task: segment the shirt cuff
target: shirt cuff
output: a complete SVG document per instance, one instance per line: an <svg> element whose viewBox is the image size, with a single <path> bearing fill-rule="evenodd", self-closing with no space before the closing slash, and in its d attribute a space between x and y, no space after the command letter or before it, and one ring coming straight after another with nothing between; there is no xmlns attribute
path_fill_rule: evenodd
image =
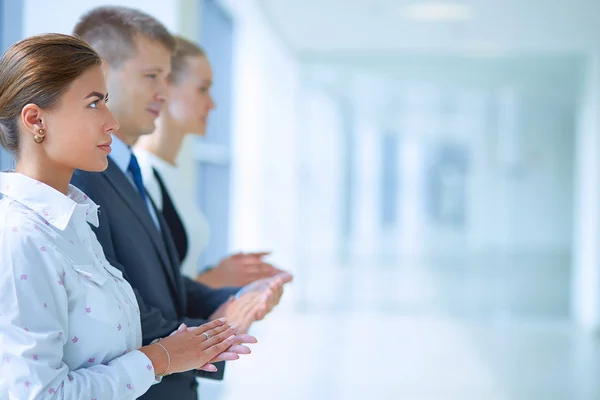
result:
<svg viewBox="0 0 600 400"><path fill-rule="evenodd" d="M125 374L128 378L128 381L124 383L125 387L122 390L133 391L133 398L137 398L143 395L156 381L155 372L151 361L143 352L136 350L128 353L111 361L111 365L117 364L124 370Z"/></svg>

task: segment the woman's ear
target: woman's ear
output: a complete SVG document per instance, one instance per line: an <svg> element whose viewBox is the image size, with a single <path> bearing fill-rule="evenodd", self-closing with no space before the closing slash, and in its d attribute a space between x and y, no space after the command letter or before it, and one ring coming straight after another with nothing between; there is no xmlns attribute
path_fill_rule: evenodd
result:
<svg viewBox="0 0 600 400"><path fill-rule="evenodd" d="M35 104L28 104L24 106L21 112L21 118L24 126L26 130L34 134L41 129L46 129L44 122L44 112L40 107Z"/></svg>

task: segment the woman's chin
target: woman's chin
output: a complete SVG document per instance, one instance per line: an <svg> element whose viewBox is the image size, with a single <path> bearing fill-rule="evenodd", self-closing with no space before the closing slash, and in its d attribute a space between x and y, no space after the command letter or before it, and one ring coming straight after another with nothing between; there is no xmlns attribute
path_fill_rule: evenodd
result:
<svg viewBox="0 0 600 400"><path fill-rule="evenodd" d="M108 166L108 156L104 156L103 159L97 160L93 163L90 163L78 169L85 171L90 172L102 172L106 170Z"/></svg>

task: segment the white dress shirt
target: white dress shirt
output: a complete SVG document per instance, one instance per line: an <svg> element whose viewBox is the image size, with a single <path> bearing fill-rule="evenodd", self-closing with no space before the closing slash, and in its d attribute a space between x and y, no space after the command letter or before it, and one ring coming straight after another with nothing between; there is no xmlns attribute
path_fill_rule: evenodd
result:
<svg viewBox="0 0 600 400"><path fill-rule="evenodd" d="M141 326L138 305L131 286L123 279L122 273L109 264L95 235L88 224L98 225L98 206L77 188L70 186L67 196L40 182L18 173L0 173L0 192L4 195L0 204L0 399L30 399L49 398L72 399L134 399L146 392L155 381L155 374L150 360L138 349L142 343Z"/></svg>
<svg viewBox="0 0 600 400"><path fill-rule="evenodd" d="M126 176L136 191L138 193L138 189L135 184L132 173L129 170L129 165L131 160L132 152L131 148L128 146L116 136L112 135L111 155L109 156ZM154 207L147 200L146 205L155 226L160 230L160 225ZM144 180L144 184L146 187L145 177L142 169L142 180ZM138 165L139 163L141 168L141 163L138 159Z"/></svg>
<svg viewBox="0 0 600 400"><path fill-rule="evenodd" d="M136 148L135 153L139 163L147 192L154 202L159 210L163 210L163 201L159 184L152 170L154 168L158 171L168 191L174 206L182 220L188 239L188 249L187 254L181 265L181 272L188 277L195 278L202 267L198 265L199 258L209 242L210 231L207 219L199 207L193 190L195 185L183 176L180 169L168 163L161 158L145 150Z"/></svg>

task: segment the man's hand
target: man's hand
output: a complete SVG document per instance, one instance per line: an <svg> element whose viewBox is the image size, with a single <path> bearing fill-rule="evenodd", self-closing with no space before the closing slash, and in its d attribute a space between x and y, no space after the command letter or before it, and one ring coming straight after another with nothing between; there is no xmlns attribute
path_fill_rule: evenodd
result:
<svg viewBox="0 0 600 400"><path fill-rule="evenodd" d="M278 274L269 278L264 278L251 283L242 288L238 294L240 297L249 294L254 294L261 293L264 295L265 305L263 312L258 313L257 320L263 319L279 302L283 294L283 286L293 280L293 276L289 273L285 272L281 272Z"/></svg>
<svg viewBox="0 0 600 400"><path fill-rule="evenodd" d="M224 318L237 324L239 333L245 333L254 321L261 320L278 304L283 293L283 285L291 281L293 278L291 274L284 272L270 278L265 278L254 282L244 287L238 292L237 299L231 298L220 306L209 319Z"/></svg>

